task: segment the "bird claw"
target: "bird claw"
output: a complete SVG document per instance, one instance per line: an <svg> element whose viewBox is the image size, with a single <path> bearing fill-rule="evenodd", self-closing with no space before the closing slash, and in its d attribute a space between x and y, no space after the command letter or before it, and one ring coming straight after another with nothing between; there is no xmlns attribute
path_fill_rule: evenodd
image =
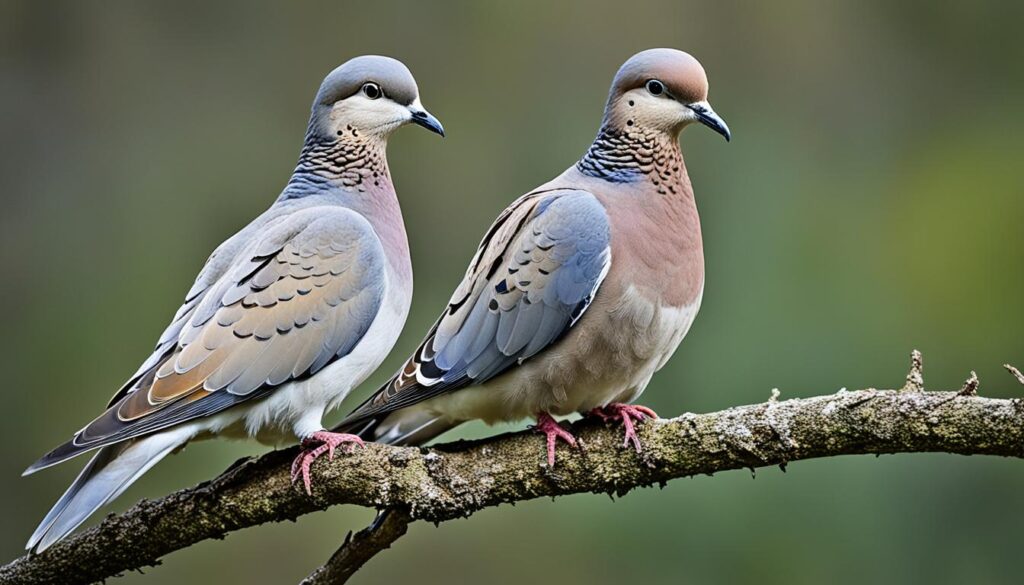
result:
<svg viewBox="0 0 1024 585"><path fill-rule="evenodd" d="M302 450L292 463L291 470L291 480L293 484L301 477L307 494L312 495L311 491L312 481L310 472L313 462L324 453L328 453L329 460L333 461L336 448L343 444L350 444L349 452L356 447L365 447L364 441L356 435L319 431L302 440Z"/></svg>
<svg viewBox="0 0 1024 585"><path fill-rule="evenodd" d="M537 424L531 427L534 431L546 435L546 445L548 466L553 468L555 461L556 440L560 439L573 447L577 447L577 439L568 431L562 428L555 419L546 413L541 413L537 415Z"/></svg>
<svg viewBox="0 0 1024 585"><path fill-rule="evenodd" d="M625 434L623 446L628 446L631 441L637 453L642 452L642 447L635 428L634 420L638 422L650 418L658 418L657 414L651 409L645 406L619 403L615 403L602 407L596 408L590 411L589 415L598 417L605 422L619 422L625 428Z"/></svg>

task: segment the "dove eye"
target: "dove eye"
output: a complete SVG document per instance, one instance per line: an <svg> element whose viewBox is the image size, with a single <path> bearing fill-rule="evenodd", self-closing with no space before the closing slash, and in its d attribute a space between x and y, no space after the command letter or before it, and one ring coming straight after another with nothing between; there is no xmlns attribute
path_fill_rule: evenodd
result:
<svg viewBox="0 0 1024 585"><path fill-rule="evenodd" d="M646 89L651 95L658 96L662 95L665 91L665 87L663 83L655 79L651 79L646 84Z"/></svg>
<svg viewBox="0 0 1024 585"><path fill-rule="evenodd" d="M369 82L363 85L361 89L362 92L368 99L375 100L383 96L383 92L378 84Z"/></svg>

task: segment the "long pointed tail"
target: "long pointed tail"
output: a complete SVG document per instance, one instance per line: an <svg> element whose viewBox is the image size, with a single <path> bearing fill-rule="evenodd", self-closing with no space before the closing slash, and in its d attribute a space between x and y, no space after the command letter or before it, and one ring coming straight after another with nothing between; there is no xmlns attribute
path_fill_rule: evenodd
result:
<svg viewBox="0 0 1024 585"><path fill-rule="evenodd" d="M28 541L26 548L34 552L41 552L71 532L99 508L119 495L154 465L189 439L192 433L180 429L166 432L101 448L93 457L76 479L48 513Z"/></svg>

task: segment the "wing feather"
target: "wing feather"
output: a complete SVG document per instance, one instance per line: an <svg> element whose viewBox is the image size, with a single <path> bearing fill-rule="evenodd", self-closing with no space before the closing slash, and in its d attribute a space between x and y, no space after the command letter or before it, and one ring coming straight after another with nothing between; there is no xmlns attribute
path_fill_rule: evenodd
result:
<svg viewBox="0 0 1024 585"><path fill-rule="evenodd" d="M45 467L91 449L138 436L223 410L240 402L265 395L285 382L309 376L352 350L366 334L384 299L386 259L379 240L367 220L349 209L334 207L308 209L296 212L267 228L263 236L243 249L216 280L204 269L181 309L162 336L156 352L116 396L107 410L68 442L43 457L30 470Z"/></svg>
<svg viewBox="0 0 1024 585"><path fill-rule="evenodd" d="M340 423L346 428L365 420L470 385L482 383L513 368L559 341L591 303L610 265L610 229L606 211L593 195L584 191L556 190L525 195L504 211L485 236L465 276L453 294L445 311L412 357L391 381Z"/></svg>

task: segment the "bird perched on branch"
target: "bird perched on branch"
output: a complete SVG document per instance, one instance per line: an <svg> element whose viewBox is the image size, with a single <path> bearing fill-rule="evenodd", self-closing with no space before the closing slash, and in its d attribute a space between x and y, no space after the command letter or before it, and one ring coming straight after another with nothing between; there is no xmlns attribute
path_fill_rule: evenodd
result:
<svg viewBox="0 0 1024 585"><path fill-rule="evenodd" d="M699 123L730 139L729 128L707 102L708 84L704 69L691 55L674 49L652 49L632 56L614 77L599 133L582 159L559 176L514 201L488 229L460 285L419 348L393 379L347 417L337 429L391 444L419 444L467 420L509 421L536 416L536 430L546 436L548 464L554 465L556 439L575 445L575 438L551 417L580 412L623 424L626 442L641 450L633 423L656 414L648 408L631 404L678 347L699 309L704 283L704 265L700 225L692 189L677 140L682 128Z"/></svg>
<svg viewBox="0 0 1024 585"><path fill-rule="evenodd" d="M443 127L420 103L417 85L409 70L396 59L365 55L346 62L326 76L316 96L299 161L285 189L269 209L214 250L152 354L115 395L103 414L26 470L26 475L95 449L100 449L31 536L27 548L40 552L70 532L98 508L114 498L161 459L191 440L215 435L250 436L271 444L297 436L305 447L293 467L293 476L303 478L309 491L309 465L317 456L360 438L325 431L320 418L376 369L395 343L409 311L413 287L406 231L386 159L387 138L398 128L412 122L443 136Z"/></svg>

